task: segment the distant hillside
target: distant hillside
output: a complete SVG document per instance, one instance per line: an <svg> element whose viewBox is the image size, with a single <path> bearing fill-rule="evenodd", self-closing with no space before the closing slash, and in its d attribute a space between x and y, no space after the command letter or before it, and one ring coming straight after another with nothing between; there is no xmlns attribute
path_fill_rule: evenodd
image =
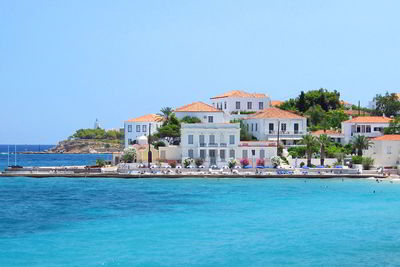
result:
<svg viewBox="0 0 400 267"><path fill-rule="evenodd" d="M50 153L108 153L117 152L123 150L123 143L119 140L108 140L86 139L79 139L75 140L65 140L60 142L57 146L53 148L48 151Z"/></svg>

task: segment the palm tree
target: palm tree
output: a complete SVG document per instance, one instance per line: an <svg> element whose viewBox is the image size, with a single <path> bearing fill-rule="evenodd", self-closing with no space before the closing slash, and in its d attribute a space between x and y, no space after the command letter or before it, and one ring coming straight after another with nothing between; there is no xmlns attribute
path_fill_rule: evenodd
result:
<svg viewBox="0 0 400 267"><path fill-rule="evenodd" d="M357 150L357 154L358 156L362 156L363 154L363 149L369 149L367 148L371 147L371 143L369 139L366 137L362 135L353 136L353 137L351 141L353 148Z"/></svg>
<svg viewBox="0 0 400 267"><path fill-rule="evenodd" d="M316 139L313 135L309 134L302 136L302 139L300 140L300 144L305 145L305 150L307 157L307 166L310 167L311 167L311 162L312 154L314 151L316 147L317 143Z"/></svg>
<svg viewBox="0 0 400 267"><path fill-rule="evenodd" d="M331 142L329 137L325 134L321 134L317 139L318 144L319 142L320 148L320 165L324 166L325 152L325 148L329 146L330 142Z"/></svg>
<svg viewBox="0 0 400 267"><path fill-rule="evenodd" d="M162 116L167 120L168 120L173 111L171 107L165 107L160 109L161 114L160 112L158 115Z"/></svg>

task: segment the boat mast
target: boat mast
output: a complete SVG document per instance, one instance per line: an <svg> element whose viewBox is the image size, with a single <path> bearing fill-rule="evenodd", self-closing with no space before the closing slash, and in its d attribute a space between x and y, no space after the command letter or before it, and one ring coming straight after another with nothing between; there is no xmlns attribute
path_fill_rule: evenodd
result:
<svg viewBox="0 0 400 267"><path fill-rule="evenodd" d="M7 152L8 158L8 163L7 167L9 167L10 166L9 161L9 154L10 152L9 148L9 144L8 147L8 154Z"/></svg>
<svg viewBox="0 0 400 267"><path fill-rule="evenodd" d="M16 144L15 147L15 165L13 166L17 166L17 159L16 148Z"/></svg>

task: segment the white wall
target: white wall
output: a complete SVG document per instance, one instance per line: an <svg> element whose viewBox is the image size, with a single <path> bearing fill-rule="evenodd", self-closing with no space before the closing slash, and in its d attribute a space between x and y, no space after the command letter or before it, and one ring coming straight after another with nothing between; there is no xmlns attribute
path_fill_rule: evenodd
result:
<svg viewBox="0 0 400 267"><path fill-rule="evenodd" d="M374 159L374 166L396 166L399 161L400 149L400 141L373 140L372 141L372 146L368 149L363 151L363 156L370 157Z"/></svg>
<svg viewBox="0 0 400 267"><path fill-rule="evenodd" d="M167 146L165 147L159 147L159 156L160 160L181 160L182 156L181 151L181 147L179 146Z"/></svg>
<svg viewBox="0 0 400 267"><path fill-rule="evenodd" d="M224 98L212 99L211 100L213 107L217 108L218 104L218 108L222 107L222 109L225 113L229 114L233 111L259 111L266 108L270 107L271 103L271 101L269 97L258 98L252 97L248 98L240 97L228 97ZM236 102L240 102L240 109L236 109ZM261 109L259 108L259 104L260 102L264 103L261 105L263 105ZM251 109L248 108L248 102L251 102Z"/></svg>
<svg viewBox="0 0 400 267"><path fill-rule="evenodd" d="M163 123L159 122L130 122L126 121L125 123L124 121L125 142L125 148L127 148L129 143L129 139L133 140L132 141L136 140L141 136L147 136L149 132L149 124L151 124L151 134L154 134L161 125ZM139 126L141 131L137 131L137 126ZM147 131L143 131L143 126L145 126L145 130ZM130 130L129 132L130 128L129 126L131 126L131 132Z"/></svg>
<svg viewBox="0 0 400 267"><path fill-rule="evenodd" d="M181 119L185 117L186 116L195 117L199 118L202 122L203 123L208 123L208 117L211 116L213 117L213 123L222 123L226 122L225 114L222 112L175 112L176 117L179 119Z"/></svg>
<svg viewBox="0 0 400 267"><path fill-rule="evenodd" d="M376 137L381 136L384 134L382 132L378 131L374 131L374 128L384 128L389 127L389 123L358 123L342 122L341 125L341 130L344 135L344 142L347 143L351 140L353 136L359 135L363 135L367 137ZM358 126L362 126L360 127L364 126L362 125L367 126L367 125L371 127L371 132L369 133L363 132L365 133L359 132L361 133L354 132L352 136L352 126L356 127Z"/></svg>

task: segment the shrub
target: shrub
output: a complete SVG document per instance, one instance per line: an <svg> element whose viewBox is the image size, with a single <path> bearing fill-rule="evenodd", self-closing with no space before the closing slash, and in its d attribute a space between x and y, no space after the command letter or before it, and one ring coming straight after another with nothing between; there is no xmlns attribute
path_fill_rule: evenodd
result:
<svg viewBox="0 0 400 267"><path fill-rule="evenodd" d="M132 163L136 158L136 150L132 148L128 148L124 150L122 158L124 162L128 163Z"/></svg>
<svg viewBox="0 0 400 267"><path fill-rule="evenodd" d="M106 161L103 159L97 159L96 162L96 166L103 167L106 165Z"/></svg>
<svg viewBox="0 0 400 267"><path fill-rule="evenodd" d="M197 167L201 167L199 166L203 165L204 162L203 159L199 158L195 160L195 164Z"/></svg>
<svg viewBox="0 0 400 267"><path fill-rule="evenodd" d="M374 163L374 159L369 157L364 157L362 160L363 167L365 170L369 170L373 165Z"/></svg>
<svg viewBox="0 0 400 267"><path fill-rule="evenodd" d="M249 160L246 158L244 158L240 160L240 164L244 167L249 165Z"/></svg>
<svg viewBox="0 0 400 267"><path fill-rule="evenodd" d="M165 147L166 146L164 142L162 141L158 141L154 143L153 142L154 148L158 150L159 147Z"/></svg>
<svg viewBox="0 0 400 267"><path fill-rule="evenodd" d="M185 168L186 168L194 161L190 158L186 158L183 163Z"/></svg>
<svg viewBox="0 0 400 267"><path fill-rule="evenodd" d="M228 166L231 170L232 169L236 166L237 163L235 159L231 159L230 161L229 159Z"/></svg>
<svg viewBox="0 0 400 267"><path fill-rule="evenodd" d="M281 162L281 161L280 157L276 156L272 156L274 157L271 157L271 162L274 166L275 167L279 166Z"/></svg>
<svg viewBox="0 0 400 267"><path fill-rule="evenodd" d="M257 159L256 164L258 166L264 166L265 162L264 159Z"/></svg>
<svg viewBox="0 0 400 267"><path fill-rule="evenodd" d="M363 162L363 157L361 156L353 156L352 159L352 164L362 164Z"/></svg>
<svg viewBox="0 0 400 267"><path fill-rule="evenodd" d="M176 168L177 163L175 162L177 161L172 161L172 163L171 161L169 165L172 167L170 168Z"/></svg>
<svg viewBox="0 0 400 267"><path fill-rule="evenodd" d="M286 164L289 165L289 163L286 157L282 156L280 156L281 160Z"/></svg>
<svg viewBox="0 0 400 267"><path fill-rule="evenodd" d="M303 162L301 162L300 165L301 168L304 167L305 163Z"/></svg>

